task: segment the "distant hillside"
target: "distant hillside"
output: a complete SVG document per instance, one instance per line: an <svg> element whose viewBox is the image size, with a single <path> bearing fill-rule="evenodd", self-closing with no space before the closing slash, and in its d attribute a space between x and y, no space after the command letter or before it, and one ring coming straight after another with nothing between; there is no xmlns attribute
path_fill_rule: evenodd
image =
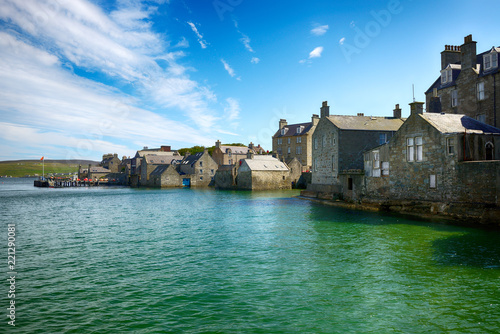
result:
<svg viewBox="0 0 500 334"><path fill-rule="evenodd" d="M42 176L42 160L15 160L13 161L0 161L0 176L22 177L27 176ZM57 174L78 173L78 165L87 166L89 165L87 164L96 165L100 163L96 161L86 160L45 160L44 163L45 175L52 174Z"/></svg>

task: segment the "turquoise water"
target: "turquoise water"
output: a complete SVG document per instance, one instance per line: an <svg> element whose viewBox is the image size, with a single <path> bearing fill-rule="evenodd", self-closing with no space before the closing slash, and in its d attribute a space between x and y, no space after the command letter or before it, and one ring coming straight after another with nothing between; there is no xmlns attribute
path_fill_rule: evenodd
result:
<svg viewBox="0 0 500 334"><path fill-rule="evenodd" d="M3 311L0 332L11 333L409 333L500 333L500 232L408 220L400 217L338 209L292 198L297 192L240 192L184 189L162 190L141 190L125 188L89 188L51 189L33 188L31 179L0 179L0 206L3 217L0 232L1 266L0 307ZM7 226L10 222L16 225L16 328L8 326Z"/></svg>

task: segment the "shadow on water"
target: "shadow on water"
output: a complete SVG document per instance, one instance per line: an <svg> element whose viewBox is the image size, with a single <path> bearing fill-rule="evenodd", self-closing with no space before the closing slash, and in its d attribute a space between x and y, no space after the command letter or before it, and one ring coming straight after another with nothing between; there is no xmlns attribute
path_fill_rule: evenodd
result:
<svg viewBox="0 0 500 334"><path fill-rule="evenodd" d="M481 226L469 226L451 225L446 221L430 221L423 219L414 219L407 216L380 212L368 212L321 205L312 205L310 212L311 219L318 222L317 229L324 230L325 223L329 225L333 224L346 223L357 225L381 226L398 225L419 226L427 229L431 239L429 244L432 249L432 260L436 265L445 266L466 266L487 269L500 269L500 230ZM393 237L387 229L387 238ZM436 236L432 238L434 231Z"/></svg>

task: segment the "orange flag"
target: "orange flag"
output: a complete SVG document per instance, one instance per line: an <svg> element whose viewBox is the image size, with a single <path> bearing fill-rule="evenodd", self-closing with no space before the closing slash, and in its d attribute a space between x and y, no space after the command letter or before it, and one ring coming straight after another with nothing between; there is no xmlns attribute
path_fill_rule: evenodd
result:
<svg viewBox="0 0 500 334"><path fill-rule="evenodd" d="M43 162L44 158L42 155L42 158L39 160L42 160Z"/></svg>

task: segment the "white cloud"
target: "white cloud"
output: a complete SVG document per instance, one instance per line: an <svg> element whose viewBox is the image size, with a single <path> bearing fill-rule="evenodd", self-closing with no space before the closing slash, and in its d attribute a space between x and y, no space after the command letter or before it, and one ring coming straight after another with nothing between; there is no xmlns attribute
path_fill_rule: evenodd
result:
<svg viewBox="0 0 500 334"><path fill-rule="evenodd" d="M256 57L252 57L251 62L251 63L256 64L258 64L260 61L260 59Z"/></svg>
<svg viewBox="0 0 500 334"><path fill-rule="evenodd" d="M191 28L198 38L198 43L199 41L200 45L203 49L207 48L207 43L204 39L202 35L198 30L195 24L191 22L187 22L190 26Z"/></svg>
<svg viewBox="0 0 500 334"><path fill-rule="evenodd" d="M239 118L239 116L241 109L238 100L235 99L230 97L226 99L227 106L224 108L225 116L226 116L228 120L234 120Z"/></svg>
<svg viewBox="0 0 500 334"><path fill-rule="evenodd" d="M342 45L343 45L346 39L347 38L343 37L339 40L339 44Z"/></svg>
<svg viewBox="0 0 500 334"><path fill-rule="evenodd" d="M321 36L325 34L328 31L329 27L328 25L321 25L316 27L311 30L311 34L315 35L316 36Z"/></svg>
<svg viewBox="0 0 500 334"><path fill-rule="evenodd" d="M233 68L223 59L221 59L221 61L223 64L225 69L231 77L234 77L235 76L235 72Z"/></svg>
<svg viewBox="0 0 500 334"><path fill-rule="evenodd" d="M323 47L321 45L320 47L316 47L313 51L311 51L309 55L309 59L316 58L322 57L321 56L323 51Z"/></svg>
<svg viewBox="0 0 500 334"><path fill-rule="evenodd" d="M154 12L154 8L137 6L131 1L118 1L118 9L107 15L100 8L85 0L77 0L51 3L34 0L5 0L0 3L0 21L9 22L10 32L0 32L0 109L5 129L17 129L36 138L53 142L73 147L79 143L89 143L97 151L107 145L118 148L137 142L149 143L184 142L200 144L212 142L202 134L209 128L216 128L217 116L210 106L217 98L210 89L190 79L186 74L189 69L179 64L178 59L185 56L183 51L168 51L169 42L152 30L147 18ZM126 87L133 97L105 84L74 75L72 67L78 68L79 72L97 73L97 77L105 77L104 83L118 83L118 87ZM18 143L14 143L4 135L0 135L3 139L20 147L33 144L35 140L23 142L22 137ZM188 42L183 39L176 47L186 47Z"/></svg>

